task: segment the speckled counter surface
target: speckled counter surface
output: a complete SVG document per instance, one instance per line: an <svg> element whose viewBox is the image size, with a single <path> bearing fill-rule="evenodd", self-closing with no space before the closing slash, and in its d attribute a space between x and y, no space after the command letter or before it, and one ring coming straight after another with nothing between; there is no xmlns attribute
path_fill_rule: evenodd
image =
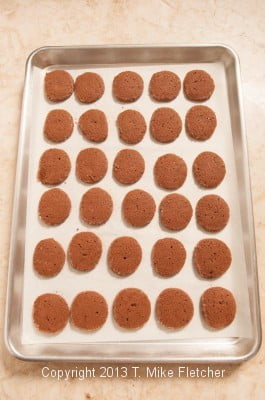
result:
<svg viewBox="0 0 265 400"><path fill-rule="evenodd" d="M24 66L28 54L37 47L48 45L63 45L167 43L197 43L218 42L230 45L239 53L241 64L245 114L248 140L254 209L262 314L263 324L265 320L265 252L264 240L265 234L265 150L264 127L265 103L265 74L264 70L265 54L265 2L261 0L200 0L159 0L27 0L0 0L0 103L1 138L0 153L1 166L0 173L0 235L1 239L0 264L0 297L1 303L0 332L3 337L3 326L13 188L21 102L24 74ZM9 356L1 339L0 350L0 400L50 400L59 399L84 400L90 398L94 400L141 399L182 399L225 400L230 398L245 400L265 400L265 345L253 359L240 366L225 365L224 379L206 379L188 378L174 379L170 378L156 379L101 379L97 378L81 381L74 379L59 382L55 379L41 377L41 369L45 364L37 363L24 363ZM76 365L65 365L50 363L48 368L75 368ZM144 375L144 365L140 372Z"/></svg>

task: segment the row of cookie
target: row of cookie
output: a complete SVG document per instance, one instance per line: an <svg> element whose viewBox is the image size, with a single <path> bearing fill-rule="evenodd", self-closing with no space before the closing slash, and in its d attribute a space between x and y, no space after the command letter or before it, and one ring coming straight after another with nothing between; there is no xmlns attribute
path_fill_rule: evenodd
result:
<svg viewBox="0 0 265 400"><path fill-rule="evenodd" d="M232 260L231 251L225 243L218 239L207 238L199 241L196 246L193 253L193 261L196 271L200 277L207 279L216 279L225 273L230 266ZM136 271L142 260L142 249L139 243L135 238L127 236L123 236L116 239L110 244L107 255L107 264L110 270L116 275L123 277L129 276ZM154 273L163 277L171 277L177 274L181 270L185 263L186 259L186 249L178 239L166 237L155 242L151 252L151 262ZM73 269L83 272L87 272L93 270L99 262L102 255L102 243L99 237L95 234L91 232L79 232L72 238L67 251L69 263ZM66 258L65 253L62 247L56 240L51 238L42 240L36 245L33 256L33 265L34 269L40 276L47 277L54 277L61 271L65 263Z"/></svg>
<svg viewBox="0 0 265 400"><path fill-rule="evenodd" d="M156 204L152 196L144 190L136 189L127 193L122 202L122 213L124 222L133 227L143 227L149 224L152 220L155 214L156 208ZM217 195L213 194L204 196L197 202L196 209L196 220L198 225L205 230L209 232L217 232L223 229L228 223L230 214L229 206L223 198ZM189 223L193 214L193 210L190 201L184 196L177 193L173 193L164 197L160 203L159 208L159 214L160 224L165 228L172 231L178 231L184 229ZM100 188L93 188L84 193L81 199L80 206L80 218L86 223L93 226L101 225L107 222L111 216L113 211L113 204L112 197L104 190ZM69 216L71 209L71 201L67 194L61 189L55 188L44 192L41 197L39 202L38 211L41 221L47 225L54 226L63 223Z"/></svg>
<svg viewBox="0 0 265 400"><path fill-rule="evenodd" d="M155 163L154 168L154 176L156 184L163 189L172 190L178 190L184 183L187 176L187 166L184 160L175 154L169 153L159 157ZM39 161L38 178L43 184L50 185L57 185L66 180L69 175L71 168L71 163L68 155L64 150L55 148L44 151ZM202 152L195 158L192 168L194 177L197 184L203 187L210 188L214 188L218 186L224 178L226 171L225 165L221 157L212 152ZM92 184L97 183L105 177L108 167L108 162L107 158L102 150L95 148L88 148L80 151L76 159L76 175L78 179L85 183ZM112 170L113 176L118 182L124 185L130 185L136 183L143 175L145 171L145 162L143 157L138 151L130 149L125 149L118 152L113 162L113 166Z"/></svg>
<svg viewBox="0 0 265 400"><path fill-rule="evenodd" d="M94 331L100 329L106 322L109 314L108 305L104 297L99 293L95 291L85 291L80 293L73 299L70 310L67 303L62 296L52 293L45 293L36 298L33 307L33 320L36 327L39 331L47 333L56 333L64 329L70 319L72 326L83 331ZM112 305L112 315L117 327L128 330L134 330L143 327L149 320L151 313L151 303L147 294L137 288L127 288L120 291L116 296ZM189 295L184 291L178 288L169 288L162 291L157 298L155 304L155 317L161 328L178 330L184 327L192 320L194 313L194 305ZM228 290L222 287L212 287L204 292L201 296L200 307L204 321L208 327L216 329L221 329L231 324L235 317L236 313L236 302L232 293Z"/></svg>
<svg viewBox="0 0 265 400"><path fill-rule="evenodd" d="M180 134L182 130L182 122L180 116L173 108L166 107L162 107L155 110L152 115L150 123L150 132L153 139L160 143L169 143L175 140ZM185 118L185 126L187 133L192 139L199 140L206 140L210 138L214 132L217 125L216 115L212 109L206 106L201 105L191 107L188 111ZM133 110L125 110L118 115L117 124L120 139L127 144L138 144L143 138L147 129L147 125L143 116L139 111ZM86 139L92 142L99 143L103 142L108 137L108 123L104 112L97 109L92 109L83 113L78 120L78 128ZM51 110L47 116L44 125L44 135L50 141L57 143L62 142L72 135L74 124L73 119L70 113L64 110Z"/></svg>
<svg viewBox="0 0 265 400"><path fill-rule="evenodd" d="M76 99L83 103L91 103L96 101L103 96L105 89L104 81L99 74L92 72L86 72L80 75L76 78L75 83L69 72L62 70L55 70L46 74L44 85L45 94L48 100L55 102L66 100L75 92ZM144 86L144 82L142 78L138 73L131 71L123 71L113 78L112 91L114 98L121 102L133 102L140 98L143 92ZM171 71L160 71L153 74L150 80L149 87L149 93L152 98L157 101L171 101L177 97L181 88L181 82L177 74ZM184 93L187 99L194 101L204 101L210 98L215 89L215 85L213 79L206 71L200 70L192 70L186 74L183 83Z"/></svg>

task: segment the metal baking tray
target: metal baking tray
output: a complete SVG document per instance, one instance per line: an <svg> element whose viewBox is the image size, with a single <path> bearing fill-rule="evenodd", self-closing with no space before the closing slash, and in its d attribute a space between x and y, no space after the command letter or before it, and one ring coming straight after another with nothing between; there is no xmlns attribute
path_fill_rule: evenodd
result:
<svg viewBox="0 0 265 400"><path fill-rule="evenodd" d="M43 360L147 362L239 362L249 359L258 351L261 343L261 331L254 230L245 128L243 118L239 63L238 57L232 49L226 46L217 44L208 45L118 46L83 46L45 47L35 50L27 59L17 164L17 169L13 207L5 325L5 342L10 353L23 360ZM101 70L115 68L137 69L154 68L164 69L173 67L180 71L192 69L196 66L207 69L211 67L223 76L223 80L219 82L227 103L227 118L231 140L232 157L235 168L235 186L238 197L238 222L242 230L242 235L234 238L241 246L245 266L246 292L249 310L246 314L250 327L248 334L199 337L190 337L169 335L167 339L160 340L155 337L148 340L138 332L137 340L114 340L110 334L102 341L91 341L87 340L55 342L50 339L37 342L24 342L23 337L23 308L25 292L24 287L25 271L31 267L27 262L27 235L34 236L34 232L30 232L27 222L28 209L31 208L30 189L32 174L30 170L30 151L37 105L41 98L36 90L38 78L44 75L47 70L62 68L73 72L86 69ZM62 103L56 107L65 108ZM29 292L34 288L26 287Z"/></svg>

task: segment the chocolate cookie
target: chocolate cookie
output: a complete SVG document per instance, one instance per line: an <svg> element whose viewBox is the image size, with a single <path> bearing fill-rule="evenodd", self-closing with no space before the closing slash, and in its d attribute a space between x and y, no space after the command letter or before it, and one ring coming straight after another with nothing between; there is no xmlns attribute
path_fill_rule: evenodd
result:
<svg viewBox="0 0 265 400"><path fill-rule="evenodd" d="M94 102L100 98L101 98L104 92L105 88L104 83L101 77L96 73L91 72L87 72L80 75L76 78L75 85L75 93L76 97L80 102L85 103L90 103Z"/></svg>
<svg viewBox="0 0 265 400"><path fill-rule="evenodd" d="M209 99L214 91L215 87L214 81L210 75L206 71L200 70L192 70L186 74L183 84L184 88L184 92L186 96L189 100L196 101L203 101Z"/></svg>
<svg viewBox="0 0 265 400"><path fill-rule="evenodd" d="M128 144L136 144L140 142L143 138L146 132L147 126L144 118L141 113L135 110L125 110L119 114L117 121L118 131L119 129L119 135L121 140Z"/></svg>
<svg viewBox="0 0 265 400"><path fill-rule="evenodd" d="M142 176L144 172L145 168L145 163L143 158L139 152L135 150L125 149L120 151L116 156L113 165L113 175L117 181L125 185L132 184L138 181Z"/></svg>
<svg viewBox="0 0 265 400"><path fill-rule="evenodd" d="M67 194L63 190L56 188L44 192L40 199L39 204L38 210L40 218L45 224L53 226L54 225L58 225L62 223L66 220L70 213L71 207L71 202Z"/></svg>
<svg viewBox="0 0 265 400"><path fill-rule="evenodd" d="M182 328L188 324L191 320L194 313L194 309L192 301L186 292L180 289L176 288L169 288L162 291L158 297L156 302L155 311L157 321L163 326L170 329L177 329Z"/></svg>
<svg viewBox="0 0 265 400"><path fill-rule="evenodd" d="M136 270L140 263L142 258L142 250L139 244L135 239L131 237L124 236L116 239L112 242L108 252L108 264L111 270L116 274L120 276L127 276L132 274Z"/></svg>
<svg viewBox="0 0 265 400"><path fill-rule="evenodd" d="M94 291L85 291L78 294L74 299L71 306L71 322L75 327L83 330L92 331L97 330L103 326L107 319L108 313L108 306L104 297L100 294Z"/></svg>
<svg viewBox="0 0 265 400"><path fill-rule="evenodd" d="M59 243L52 238L48 238L40 241L36 246L34 251L33 258L33 266L35 271L40 275L46 277L52 277L58 274L62 269L65 262L65 253L63 249Z"/></svg>
<svg viewBox="0 0 265 400"><path fill-rule="evenodd" d="M80 206L80 214L82 219L87 223L91 225L100 225L106 222L110 217L112 213L113 209L113 202L111 196L104 190L100 188L94 188L89 190L83 195Z"/></svg>
<svg viewBox="0 0 265 400"><path fill-rule="evenodd" d="M193 258L196 269L200 276L207 279L214 279L219 277L224 274L231 264L232 258L230 250L226 244L220 240L216 239L204 239L199 241L194 251Z"/></svg>
<svg viewBox="0 0 265 400"><path fill-rule="evenodd" d="M139 74L135 72L131 71L125 71L120 73L114 78L113 83L113 94L119 101L126 102L133 102L137 100L142 94L144 85L143 80Z"/></svg>
<svg viewBox="0 0 265 400"><path fill-rule="evenodd" d="M65 110L56 109L49 112L46 118L44 126L44 134L47 139L52 142L59 143L64 141L72 135L74 124L73 119L70 113Z"/></svg>
<svg viewBox="0 0 265 400"><path fill-rule="evenodd" d="M152 264L155 272L159 275L165 277L170 277L174 275L180 271L184 264L186 259L186 251L184 247L181 242L176 239L172 238L165 238L157 241L154 245L152 251Z"/></svg>
<svg viewBox="0 0 265 400"><path fill-rule="evenodd" d="M216 115L213 110L206 106L199 105L201 106L195 106L190 108L186 115L185 122L186 131L191 138L198 140L206 140L210 138L214 132L217 125Z"/></svg>
<svg viewBox="0 0 265 400"><path fill-rule="evenodd" d="M236 302L232 293L228 290L224 288L220 287L212 287L204 292L201 298L201 308L202 314L206 323L212 328L217 329L222 329L231 324L235 317L236 313Z"/></svg>
<svg viewBox="0 0 265 400"><path fill-rule="evenodd" d="M34 323L38 330L48 333L56 333L62 330L66 325L68 321L69 317L69 308L64 298L59 295L51 293L45 293L36 298L33 307L33 319Z"/></svg>
<svg viewBox="0 0 265 400"><path fill-rule="evenodd" d="M222 181L226 173L226 170L224 162L220 156L215 153L211 152L204 152L199 154L196 158L193 163L193 171L194 177L197 183L201 186L208 188L214 188L218 186Z"/></svg>
<svg viewBox="0 0 265 400"><path fill-rule="evenodd" d="M166 228L170 230L181 230L185 228L189 223L191 219L193 212L192 207L188 199L182 195L174 193L175 194L170 194L164 197L160 204L159 210L160 216L160 221L162 225Z"/></svg>
<svg viewBox="0 0 265 400"><path fill-rule="evenodd" d="M106 174L108 166L108 161L103 151L99 149L95 148L88 148L79 152L78 156L76 160L76 174L77 178L86 183L94 183L98 182L103 179Z"/></svg>
<svg viewBox="0 0 265 400"><path fill-rule="evenodd" d="M171 108L165 107L157 108L152 115L150 125L150 131L153 138L159 142L164 143L169 143L175 140L179 135L182 129L182 123L180 118L177 112Z"/></svg>
<svg viewBox="0 0 265 400"><path fill-rule="evenodd" d="M206 195L199 200L196 207L196 214L197 222L201 227L207 231L212 232L220 231L227 225L229 218L230 213L228 205L223 198L217 195Z"/></svg>
<svg viewBox="0 0 265 400"><path fill-rule="evenodd" d="M175 190L181 187L185 181L187 176L187 168L186 164L184 160L178 156L174 154L166 154L159 157L156 162L154 168L154 174L156 182L162 188L171 190Z"/></svg>
<svg viewBox="0 0 265 400"><path fill-rule="evenodd" d="M149 90L151 97L157 101L169 101L175 99L178 95L181 87L181 83L179 78L176 74L171 71L159 71L161 72L154 73L150 81Z"/></svg>
<svg viewBox="0 0 265 400"><path fill-rule="evenodd" d="M101 241L98 236L91 232L80 232L73 236L68 248L68 256L71 266L75 269L81 271L89 271L95 268L101 256L102 252L102 246Z"/></svg>
<svg viewBox="0 0 265 400"><path fill-rule="evenodd" d="M118 325L122 328L127 329L137 329L142 327L148 320L150 316L151 310L151 306L150 301L146 294L142 291L136 288L126 288L119 292L114 301L113 306L113 315L114 319Z"/></svg>
<svg viewBox="0 0 265 400"><path fill-rule="evenodd" d="M135 227L141 227L145 226L150 223L154 216L156 207L153 197L148 193L142 190L137 189L127 193L123 200L122 207L123 215L127 223Z"/></svg>
<svg viewBox="0 0 265 400"><path fill-rule="evenodd" d="M54 70L54 71L47 73L45 77L44 88L46 96L49 100L55 102L62 101L68 98L72 95L74 88L74 82L72 77L67 71L61 70Z"/></svg>
<svg viewBox="0 0 265 400"><path fill-rule="evenodd" d="M41 157L39 162L38 179L44 184L54 185L62 183L68 176L70 172L71 166L70 158L67 153L63 150L54 148L55 149L49 149L44 152Z"/></svg>
<svg viewBox="0 0 265 400"><path fill-rule="evenodd" d="M79 119L78 124L80 130L85 138L93 142L99 143L104 141L108 135L108 126L106 117L104 112L95 109L91 109L82 114Z"/></svg>

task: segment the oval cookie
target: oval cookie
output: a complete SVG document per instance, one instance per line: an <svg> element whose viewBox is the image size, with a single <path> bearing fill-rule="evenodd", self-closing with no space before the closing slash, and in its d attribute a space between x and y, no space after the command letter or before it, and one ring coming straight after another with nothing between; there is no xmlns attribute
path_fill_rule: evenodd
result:
<svg viewBox="0 0 265 400"><path fill-rule="evenodd" d="M80 130L85 138L90 141L97 143L101 143L107 138L108 134L108 126L106 117L104 112L95 109L91 109L82 114L79 119L78 124Z"/></svg>
<svg viewBox="0 0 265 400"><path fill-rule="evenodd" d="M207 231L212 232L216 232L222 230L227 224L229 219L230 211L228 205L223 198L217 195L206 195L199 200L196 206L196 216L197 222L201 227Z"/></svg>
<svg viewBox="0 0 265 400"><path fill-rule="evenodd" d="M198 105L190 108L186 115L185 120L185 124L186 130L189 136L193 139L203 141L209 139L213 134L217 125L217 121L216 116L213 110L206 106Z"/></svg>
<svg viewBox="0 0 265 400"><path fill-rule="evenodd" d="M58 274L62 269L65 262L65 253L62 247L58 242L51 238L49 238L40 241L36 246L34 251L33 258L33 266L35 271L40 275L46 277L52 277Z"/></svg>
<svg viewBox="0 0 265 400"><path fill-rule="evenodd" d="M120 73L114 78L113 83L113 93L114 97L120 101L125 102L134 102L142 95L144 83L141 77L138 73L131 71L125 71Z"/></svg>
<svg viewBox="0 0 265 400"><path fill-rule="evenodd" d="M104 83L101 77L97 73L89 72L85 72L77 77L75 83L75 93L76 97L80 102L85 103L90 103L94 102L100 98L101 98L105 90Z"/></svg>
<svg viewBox="0 0 265 400"><path fill-rule="evenodd" d="M112 242L108 251L108 264L110 269L116 274L120 276L127 276L132 274L136 270L140 263L142 258L142 250L138 242L133 237L124 236L116 239Z"/></svg>
<svg viewBox="0 0 265 400"><path fill-rule="evenodd" d="M89 271L95 268L100 259L102 252L102 246L101 241L98 236L91 232L80 232L73 236L68 248L68 256L71 266L75 269L79 271Z"/></svg>
<svg viewBox="0 0 265 400"><path fill-rule="evenodd" d="M166 228L170 230L181 230L185 228L189 223L191 219L193 212L192 207L189 201L185 196L179 194L173 193L175 194L170 194L164 197L160 204L159 211L161 224Z"/></svg>
<svg viewBox="0 0 265 400"><path fill-rule="evenodd" d="M150 132L153 138L157 141L163 143L169 143L173 141L178 137L181 132L182 128L182 123L180 118L177 112L171 108L165 107L157 108L152 115L150 125Z"/></svg>
<svg viewBox="0 0 265 400"><path fill-rule="evenodd" d="M183 84L185 94L188 99L194 101L204 101L210 98L215 89L215 85L213 80L211 76L207 72L203 70L192 70L186 74Z"/></svg>
<svg viewBox="0 0 265 400"><path fill-rule="evenodd" d="M185 161L180 157L174 154L166 154L159 157L156 162L154 168L154 174L156 183L161 187L165 189L171 190L175 190L181 187L185 181L187 176L187 167Z"/></svg>
<svg viewBox="0 0 265 400"><path fill-rule="evenodd" d="M176 74L171 71L159 71L161 72L154 73L150 81L149 87L149 91L152 98L157 101L170 101L174 99L178 96L181 86L180 79Z"/></svg>
<svg viewBox="0 0 265 400"><path fill-rule="evenodd" d="M131 225L135 227L142 227L148 225L154 217L156 206L153 197L148 193L142 190L138 189L131 191L125 196L123 201L122 206L123 215L126 221Z"/></svg>
<svg viewBox="0 0 265 400"><path fill-rule="evenodd" d="M106 222L110 217L112 213L113 207L113 202L111 196L104 190L100 188L94 188L89 190L83 195L80 206L80 214L82 219L87 223L91 225L100 225Z"/></svg>
<svg viewBox="0 0 265 400"><path fill-rule="evenodd" d="M184 264L186 259L186 251L184 247L181 242L176 239L172 238L165 238L157 241L154 245L152 251L152 263L154 271L159 275L165 277L169 277L173 276L180 271Z"/></svg>
<svg viewBox="0 0 265 400"><path fill-rule="evenodd" d="M56 102L65 100L71 96L73 92L74 88L74 82L72 77L67 71L61 70L54 70L54 71L47 73L45 77L44 87L46 96L50 101Z"/></svg>
<svg viewBox="0 0 265 400"><path fill-rule="evenodd" d="M140 142L143 138L146 132L147 126L144 118L141 113L135 110L125 110L118 115L117 124L119 132L119 136L122 141L128 144L136 144Z"/></svg>
<svg viewBox="0 0 265 400"><path fill-rule="evenodd" d="M55 149L49 149L44 152L41 157L39 162L38 179L44 184L54 185L62 183L68 176L70 172L71 166L70 158L67 153L63 150L54 148Z"/></svg>
<svg viewBox="0 0 265 400"><path fill-rule="evenodd" d="M95 148L88 148L79 152L76 161L76 177L85 183L93 184L98 182L103 179L106 174L108 166L108 162L106 157L103 151L99 149Z"/></svg>
<svg viewBox="0 0 265 400"><path fill-rule="evenodd" d="M49 112L46 118L44 126L44 136L50 141L57 143L63 142L70 137L73 131L74 124L73 119L70 113L65 110L57 109Z"/></svg>
<svg viewBox="0 0 265 400"><path fill-rule="evenodd" d="M56 188L44 192L40 199L39 204L38 210L40 218L45 224L53 226L54 225L58 225L62 223L66 220L70 213L71 207L71 202L67 194L63 190Z"/></svg>
<svg viewBox="0 0 265 400"><path fill-rule="evenodd" d="M68 321L69 317L69 308L66 302L62 296L56 294L50 293L45 293L36 298L33 307L33 319L34 323L38 330L46 333L50 333L54 334L62 330L66 325Z"/></svg>
<svg viewBox="0 0 265 400"><path fill-rule="evenodd" d="M214 188L218 186L222 181L226 173L226 170L224 162L220 156L215 153L211 152L203 152L198 155L195 159L193 163L193 174L196 181L200 186L208 188Z"/></svg>
<svg viewBox="0 0 265 400"><path fill-rule="evenodd" d="M220 287L212 287L204 292L201 297L201 309L204 319L208 326L215 329L222 329L231 324L235 318L236 312L236 302L232 293L228 290L224 288Z"/></svg>
<svg viewBox="0 0 265 400"><path fill-rule="evenodd" d="M144 172L145 168L145 163L143 158L139 152L135 150L128 149L124 149L119 152L116 156L113 165L113 175L119 183L128 185L137 182L142 176Z"/></svg>

